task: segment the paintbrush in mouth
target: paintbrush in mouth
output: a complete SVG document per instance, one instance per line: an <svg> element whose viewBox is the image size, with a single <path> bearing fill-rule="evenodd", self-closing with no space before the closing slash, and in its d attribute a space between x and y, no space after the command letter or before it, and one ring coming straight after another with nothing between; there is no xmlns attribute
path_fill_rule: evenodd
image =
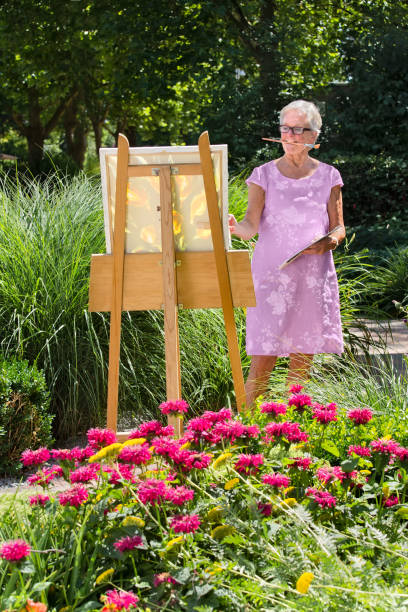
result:
<svg viewBox="0 0 408 612"><path fill-rule="evenodd" d="M314 144L304 143L294 142L282 141L281 139L273 138L267 138L263 137L262 140L264 140L279 143L293 144L296 145L305 146L314 149L318 149L320 146L320 144Z"/></svg>

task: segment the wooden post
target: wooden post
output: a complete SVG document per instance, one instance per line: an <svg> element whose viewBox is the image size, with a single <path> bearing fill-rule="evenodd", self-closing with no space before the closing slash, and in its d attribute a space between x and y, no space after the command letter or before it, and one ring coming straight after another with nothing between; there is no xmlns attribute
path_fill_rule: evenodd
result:
<svg viewBox="0 0 408 612"><path fill-rule="evenodd" d="M238 411L242 410L242 406L246 407L246 397L234 315L232 294L226 254L225 249L216 188L212 161L211 157L209 136L207 130L201 134L198 143L209 217L219 285L226 332L237 407Z"/></svg>
<svg viewBox="0 0 408 612"><path fill-rule="evenodd" d="M160 183L161 236L162 250L163 289L164 309L164 327L166 371L166 390L167 400L176 400L181 399L181 384L178 315L178 307L176 273L176 262L173 229L173 211L171 193L171 171L170 166L162 166L159 171ZM182 419L170 415L167 422L175 428L175 435L179 437L182 433Z"/></svg>
<svg viewBox="0 0 408 612"><path fill-rule="evenodd" d="M126 209L127 197L128 169L129 145L127 138L119 133L118 144L118 150L116 184L114 228L113 237L113 265L112 288L112 302L110 322L110 336L107 405L107 427L117 432L118 395L120 352L121 323L123 288L125 244Z"/></svg>

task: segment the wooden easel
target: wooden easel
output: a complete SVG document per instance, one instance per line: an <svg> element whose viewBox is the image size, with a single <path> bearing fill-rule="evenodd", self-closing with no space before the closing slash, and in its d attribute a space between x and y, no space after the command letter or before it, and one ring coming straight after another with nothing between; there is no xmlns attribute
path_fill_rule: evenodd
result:
<svg viewBox="0 0 408 612"><path fill-rule="evenodd" d="M245 392L233 308L239 306L255 306L255 298L248 251L225 251L223 235L214 176L208 132L204 132L199 139L200 163L167 164L150 166L146 165L129 165L129 145L125 136L119 134L116 182L115 217L112 255L92 255L89 300L89 311L111 311L107 411L107 427L117 431L118 394L121 326L121 314L123 310L164 309L164 322L167 400L181 399L181 385L178 316L178 308L209 308L222 307L223 311L236 400L238 411L245 405ZM213 252L175 252L173 230L173 210L171 192L171 174L203 176L213 247ZM159 175L162 253L125 254L125 243L127 187L129 177ZM182 422L180 418L169 417L169 424L173 425L178 436L182 434ZM127 438L128 432L120 432L117 438L122 439ZM146 286L150 290L146 296Z"/></svg>

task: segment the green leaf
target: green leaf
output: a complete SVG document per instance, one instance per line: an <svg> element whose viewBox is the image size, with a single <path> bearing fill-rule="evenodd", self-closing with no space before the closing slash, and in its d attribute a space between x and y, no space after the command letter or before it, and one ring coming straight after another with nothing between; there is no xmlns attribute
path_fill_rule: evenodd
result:
<svg viewBox="0 0 408 612"><path fill-rule="evenodd" d="M340 457L340 453L339 450L335 444L330 440L325 440L321 445L322 448L331 454L337 457Z"/></svg>

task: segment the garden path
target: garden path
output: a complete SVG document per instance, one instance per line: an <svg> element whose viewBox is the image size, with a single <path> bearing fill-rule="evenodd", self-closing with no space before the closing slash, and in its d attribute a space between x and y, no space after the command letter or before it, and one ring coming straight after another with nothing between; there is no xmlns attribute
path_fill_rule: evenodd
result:
<svg viewBox="0 0 408 612"><path fill-rule="evenodd" d="M408 355L408 327L403 320L380 321L370 320L362 320L361 322L366 326L373 340L379 344L376 346L370 346L369 353L374 365L378 367L391 364L396 374L408 376L408 365L406 359ZM365 334L360 328L352 328L353 333L360 338L364 338ZM363 357L362 350L359 354Z"/></svg>

